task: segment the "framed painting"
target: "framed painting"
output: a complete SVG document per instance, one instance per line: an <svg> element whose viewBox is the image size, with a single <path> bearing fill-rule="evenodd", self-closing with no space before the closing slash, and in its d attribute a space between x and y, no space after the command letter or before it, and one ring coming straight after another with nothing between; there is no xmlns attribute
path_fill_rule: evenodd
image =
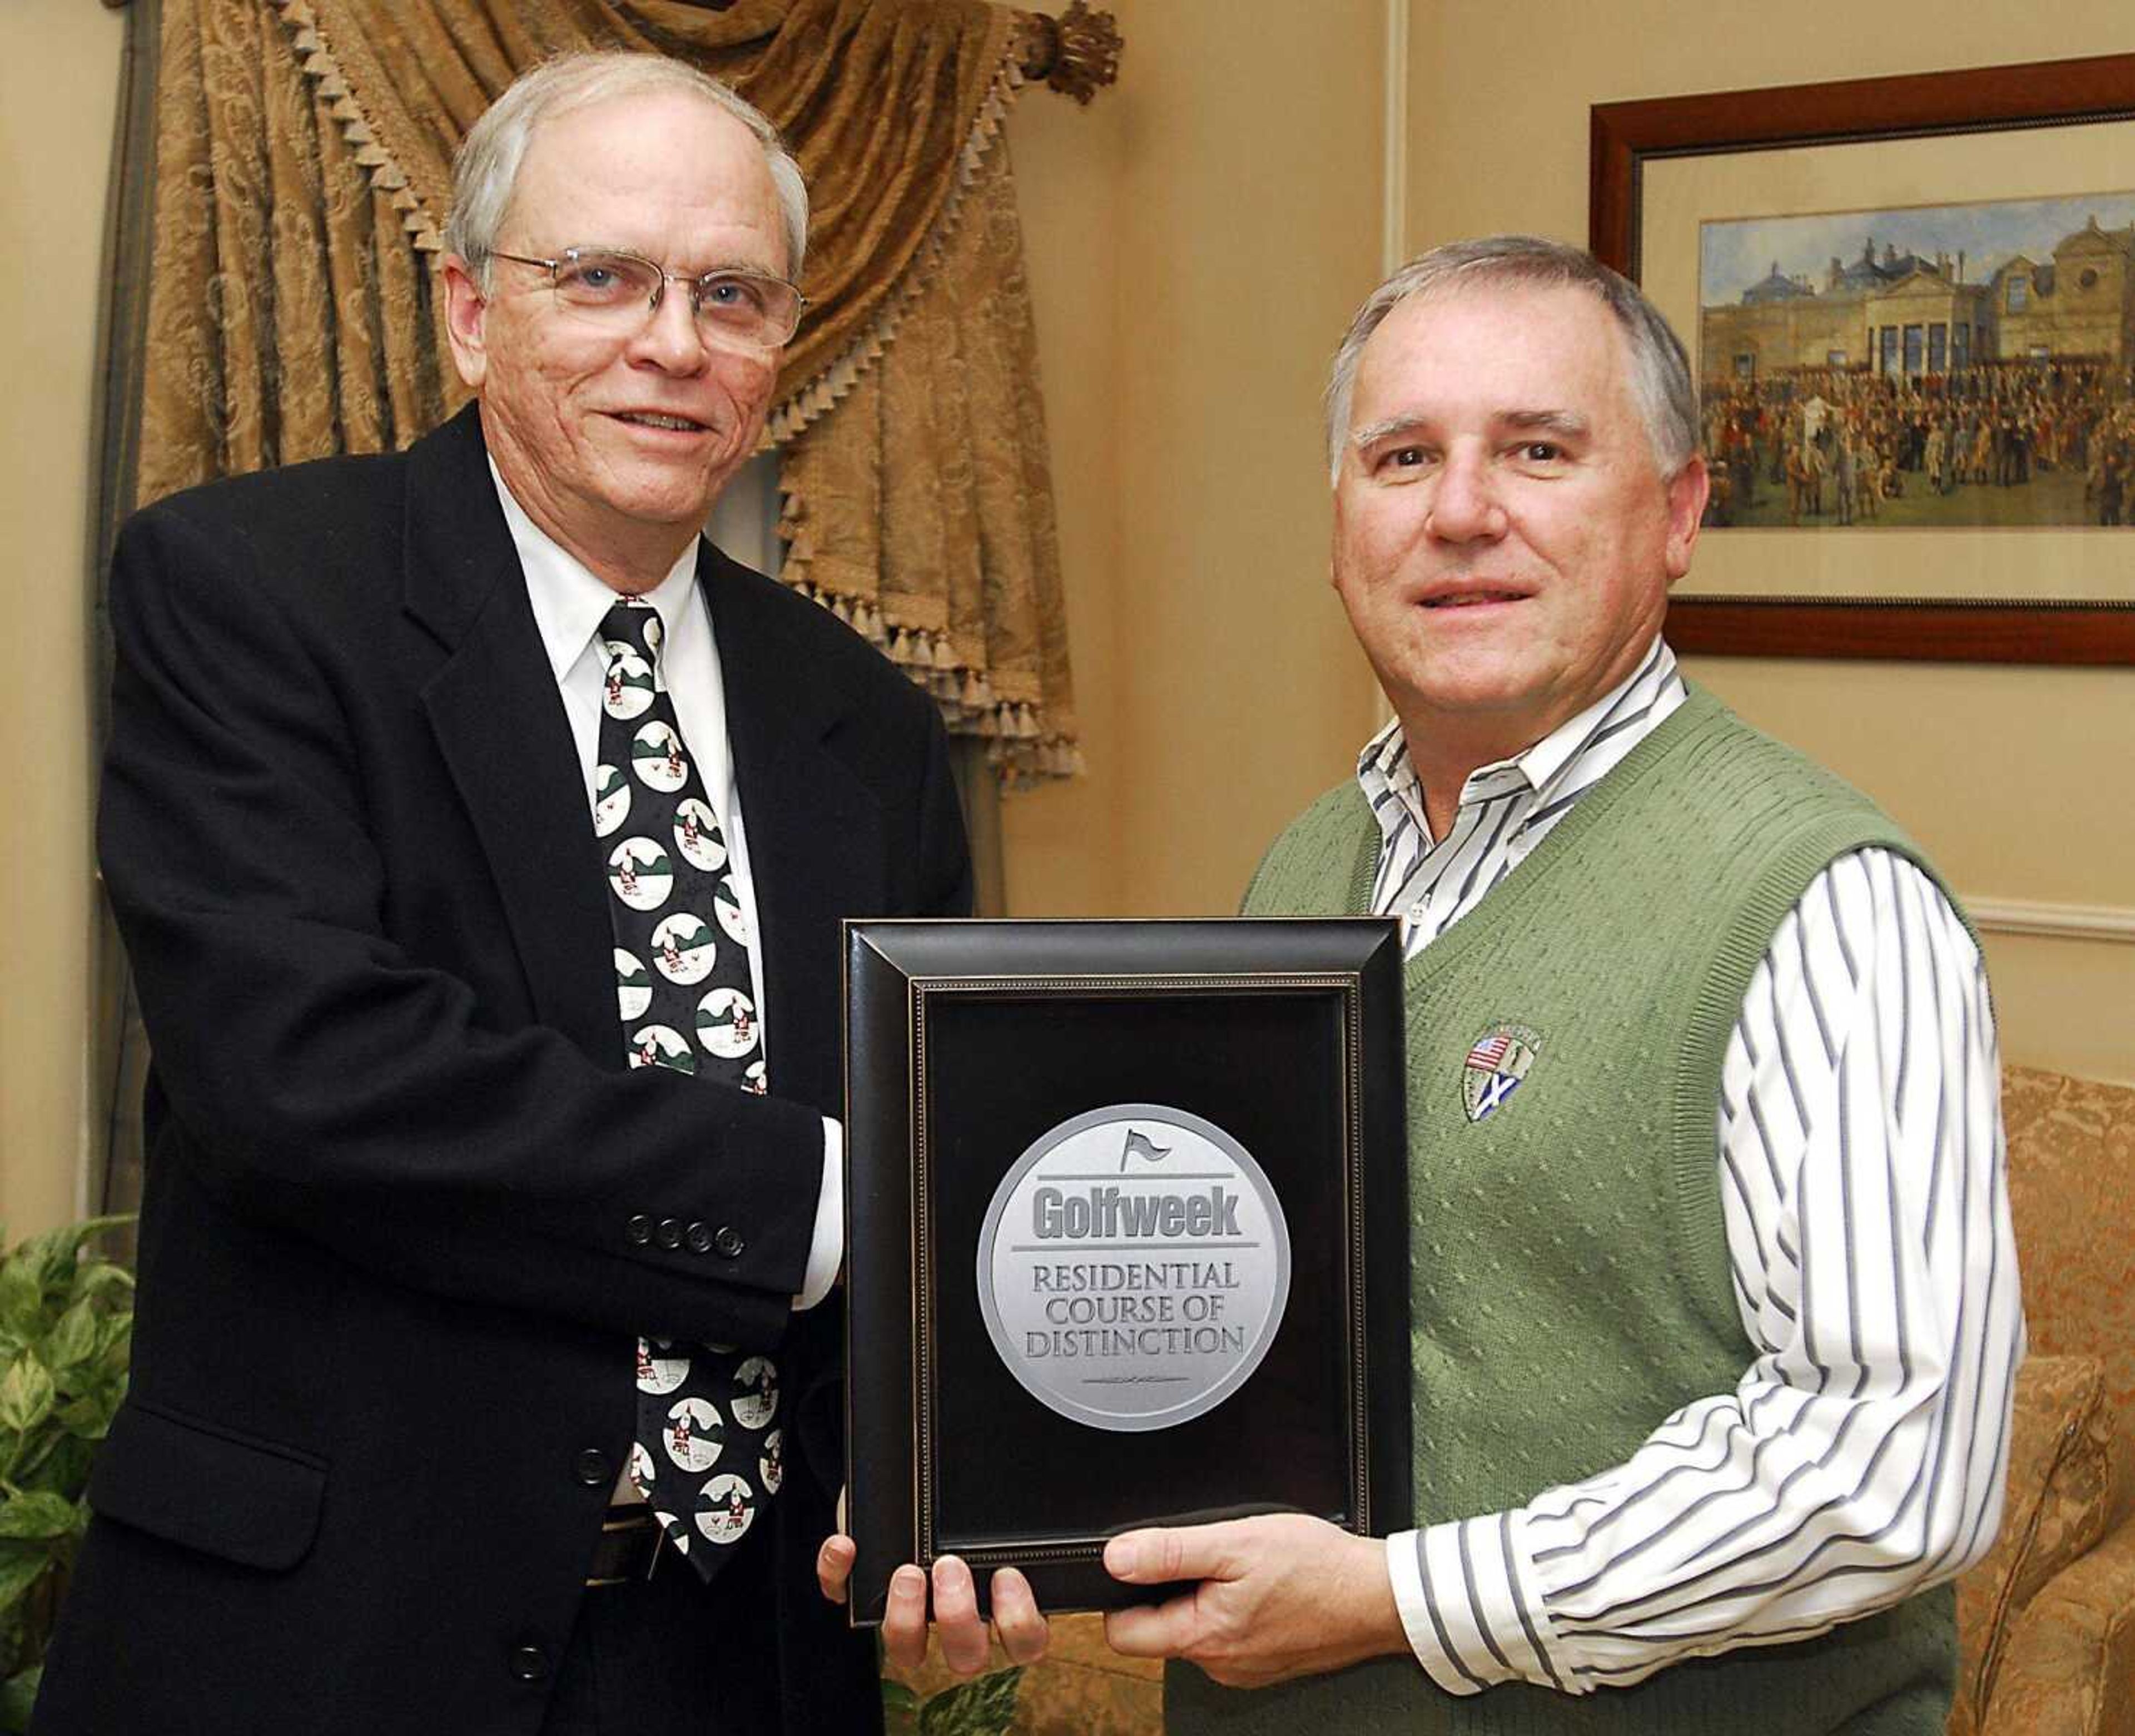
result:
<svg viewBox="0 0 2135 1736"><path fill-rule="evenodd" d="M2029 65L1600 104L1591 109L1590 245L1595 255L1640 284L1691 348L1714 491L1696 567L1671 600L1670 641L1686 652L2109 665L2135 664L2135 54Z"/></svg>

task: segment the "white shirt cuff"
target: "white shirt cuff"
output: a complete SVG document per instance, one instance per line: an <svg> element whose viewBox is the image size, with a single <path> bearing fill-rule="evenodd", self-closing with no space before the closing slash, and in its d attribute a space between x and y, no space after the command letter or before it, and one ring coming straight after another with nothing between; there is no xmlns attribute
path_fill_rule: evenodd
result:
<svg viewBox="0 0 2135 1736"><path fill-rule="evenodd" d="M1586 1692L1585 1685L1553 1656L1557 1643L1540 1603L1522 1600L1519 1588L1539 1583L1523 1544L1523 1515L1515 1512L1438 1525L1387 1539L1388 1567L1397 1609L1412 1651L1435 1685L1451 1695L1470 1695L1500 1683L1518 1679L1574 1694Z"/></svg>
<svg viewBox="0 0 2135 1736"><path fill-rule="evenodd" d="M824 1157L822 1180L802 1287L792 1304L796 1312L814 1307L828 1295L842 1263L844 1232L843 1201L843 1140L840 1123L824 1117Z"/></svg>

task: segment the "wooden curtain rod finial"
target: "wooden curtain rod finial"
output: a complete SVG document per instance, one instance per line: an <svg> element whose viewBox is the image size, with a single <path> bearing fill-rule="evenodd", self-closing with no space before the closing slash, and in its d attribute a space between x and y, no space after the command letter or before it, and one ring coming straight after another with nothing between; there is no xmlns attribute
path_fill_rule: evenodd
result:
<svg viewBox="0 0 2135 1736"><path fill-rule="evenodd" d="M1056 17L1037 12L1024 13L1021 64L1026 79L1043 79L1051 89L1074 97L1078 104L1087 104L1097 89L1116 83L1123 40L1111 12L1092 12L1083 0L1072 0L1066 11Z"/></svg>

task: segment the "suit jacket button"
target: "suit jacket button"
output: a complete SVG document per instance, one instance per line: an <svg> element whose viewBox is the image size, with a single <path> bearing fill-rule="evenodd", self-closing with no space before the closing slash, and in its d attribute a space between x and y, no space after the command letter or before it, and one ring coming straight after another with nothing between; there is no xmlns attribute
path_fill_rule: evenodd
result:
<svg viewBox="0 0 2135 1736"><path fill-rule="evenodd" d="M713 1239L713 1245L720 1255L729 1259L738 1257L746 1245L743 1237L731 1226L722 1226Z"/></svg>
<svg viewBox="0 0 2135 1736"><path fill-rule="evenodd" d="M545 1649L538 1645L527 1644L514 1648L510 1656L510 1670L514 1678L525 1682L538 1682L546 1678L550 1671L550 1661Z"/></svg>
<svg viewBox="0 0 2135 1736"><path fill-rule="evenodd" d="M656 1224L655 1234L660 1247L671 1250L678 1248L681 1241L682 1226L675 1218L664 1218Z"/></svg>
<svg viewBox="0 0 2135 1736"><path fill-rule="evenodd" d="M629 1240L634 1244L643 1245L650 1240L653 1231L652 1220L646 1215L640 1214L632 1216L627 1222L626 1233Z"/></svg>
<svg viewBox="0 0 2135 1736"><path fill-rule="evenodd" d="M714 1244L714 1235L709 1227L700 1221L690 1223L685 1232L686 1245L693 1254L701 1254L710 1250Z"/></svg>
<svg viewBox="0 0 2135 1736"><path fill-rule="evenodd" d="M579 1482L588 1487L611 1484L614 1480L614 1470L608 1456L598 1448L587 1448L576 1454L573 1462L574 1474Z"/></svg>

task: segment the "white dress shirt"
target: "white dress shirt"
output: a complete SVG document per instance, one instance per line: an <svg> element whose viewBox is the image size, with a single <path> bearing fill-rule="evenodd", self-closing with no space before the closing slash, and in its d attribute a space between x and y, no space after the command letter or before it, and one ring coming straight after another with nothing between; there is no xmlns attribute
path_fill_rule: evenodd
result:
<svg viewBox="0 0 2135 1736"><path fill-rule="evenodd" d="M1808 885L1754 973L1723 1059L1715 1146L1736 1304L1755 1353L1737 1384L1663 1418L1627 1463L1535 1495L1520 1509L1432 1525L1387 1540L1388 1569L1411 1647L1435 1683L1455 1695L1521 1679L1575 1694L1633 1683L1686 1656L1807 1637L1957 1574L1986 1552L2000 1519L2012 1387L2025 1336L2003 1169L1992 1009L1977 946L1934 882L1903 857L1868 848L1840 857ZM1523 754L1471 773L1446 837L1433 840L1397 720L1367 745L1358 773L1383 835L1373 913L1400 915L1411 958L1478 904L1578 801L1687 697L1672 652L1658 638L1630 679Z"/></svg>
<svg viewBox="0 0 2135 1736"><path fill-rule="evenodd" d="M748 931L758 933L757 909L725 720L723 681L710 615L696 584L699 544L694 539L659 586L643 595L661 617L664 637L658 675L675 704L679 727L726 837L731 878ZM516 501L491 462L491 471L526 582L529 599L569 719L585 786L591 827L604 667L598 628L619 595L538 528ZM825 1117L823 1175L803 1287L793 1303L797 1310L813 1307L828 1295L842 1258L842 1129ZM767 999L759 946L748 948L753 999L759 1016L767 1075L776 1083L775 1014Z"/></svg>

